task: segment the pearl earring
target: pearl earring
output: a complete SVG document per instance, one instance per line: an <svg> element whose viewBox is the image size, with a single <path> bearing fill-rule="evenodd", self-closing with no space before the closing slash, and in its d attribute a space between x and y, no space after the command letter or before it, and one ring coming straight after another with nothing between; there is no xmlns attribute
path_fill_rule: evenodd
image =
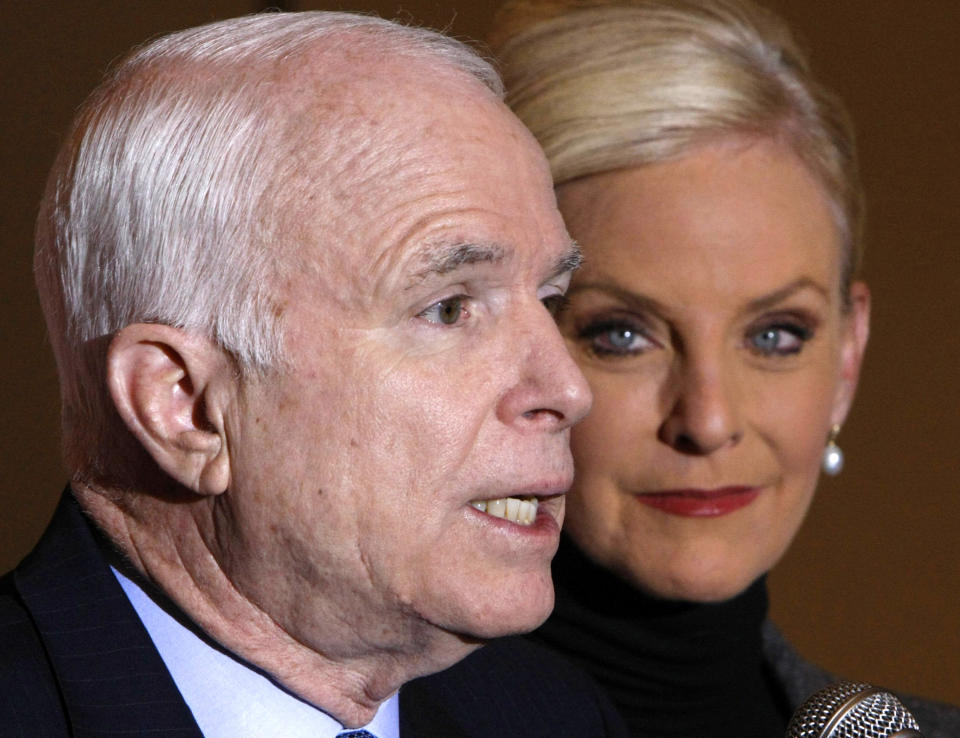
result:
<svg viewBox="0 0 960 738"><path fill-rule="evenodd" d="M842 451L836 443L836 439L840 431L840 425L836 424L832 426L828 435L827 442L823 453L821 466L824 473L831 476L836 476L842 471L844 463L844 456Z"/></svg>

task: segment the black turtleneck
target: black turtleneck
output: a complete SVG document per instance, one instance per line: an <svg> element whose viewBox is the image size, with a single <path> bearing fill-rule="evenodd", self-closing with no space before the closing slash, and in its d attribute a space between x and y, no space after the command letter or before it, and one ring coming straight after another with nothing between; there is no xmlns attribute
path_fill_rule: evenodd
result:
<svg viewBox="0 0 960 738"><path fill-rule="evenodd" d="M783 738L790 712L764 665L761 650L761 627L766 617L768 602L764 578L730 601L709 604L658 600L642 593L607 570L594 565L564 536L553 566L557 603L551 618L531 637L560 652L586 670L607 690L636 737L734 738Z"/></svg>

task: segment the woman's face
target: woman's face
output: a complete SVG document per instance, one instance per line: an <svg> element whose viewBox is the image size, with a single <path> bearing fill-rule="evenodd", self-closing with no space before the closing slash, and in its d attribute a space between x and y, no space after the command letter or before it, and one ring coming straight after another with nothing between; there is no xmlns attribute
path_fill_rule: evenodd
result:
<svg viewBox="0 0 960 738"><path fill-rule="evenodd" d="M567 503L567 531L589 556L650 593L663 598L714 601L734 596L774 565L794 536L810 503L828 430L845 418L854 390L867 334L869 295L862 282L852 286L852 307L845 311L840 286L841 249L830 207L819 186L792 152L773 141L728 141L700 148L674 161L586 177L557 188L560 207L572 236L582 245L586 259L569 292L570 305L560 316L561 329L595 393L594 410L572 433L577 477Z"/></svg>

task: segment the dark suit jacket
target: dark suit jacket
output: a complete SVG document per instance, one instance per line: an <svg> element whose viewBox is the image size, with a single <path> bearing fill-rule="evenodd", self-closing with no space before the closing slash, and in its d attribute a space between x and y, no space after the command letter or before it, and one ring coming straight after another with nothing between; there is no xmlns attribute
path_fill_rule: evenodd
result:
<svg viewBox="0 0 960 738"><path fill-rule="evenodd" d="M201 736L200 731L147 633L109 567L91 527L70 495L65 493L49 527L33 552L12 572L0 579L0 733L5 737L42 738L46 736L154 736L164 738ZM559 659L519 639L505 639L485 647L450 669L409 683L400 692L401 738L504 738L626 736L620 719L588 678Z"/></svg>

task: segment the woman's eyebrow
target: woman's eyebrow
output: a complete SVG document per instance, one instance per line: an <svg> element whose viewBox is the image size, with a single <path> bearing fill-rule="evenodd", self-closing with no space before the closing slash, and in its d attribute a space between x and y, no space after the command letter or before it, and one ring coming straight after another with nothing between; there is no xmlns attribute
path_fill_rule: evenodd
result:
<svg viewBox="0 0 960 738"><path fill-rule="evenodd" d="M748 305L748 311L762 311L776 305L796 293L807 289L811 289L820 294L829 301L830 293L826 287L810 277L800 277L781 288L751 301Z"/></svg>
<svg viewBox="0 0 960 738"><path fill-rule="evenodd" d="M668 311L664 305L652 297L604 280L597 280L589 282L580 282L572 286L567 294L571 296L581 292L590 291L600 292L617 299L632 309L644 310L662 314Z"/></svg>

